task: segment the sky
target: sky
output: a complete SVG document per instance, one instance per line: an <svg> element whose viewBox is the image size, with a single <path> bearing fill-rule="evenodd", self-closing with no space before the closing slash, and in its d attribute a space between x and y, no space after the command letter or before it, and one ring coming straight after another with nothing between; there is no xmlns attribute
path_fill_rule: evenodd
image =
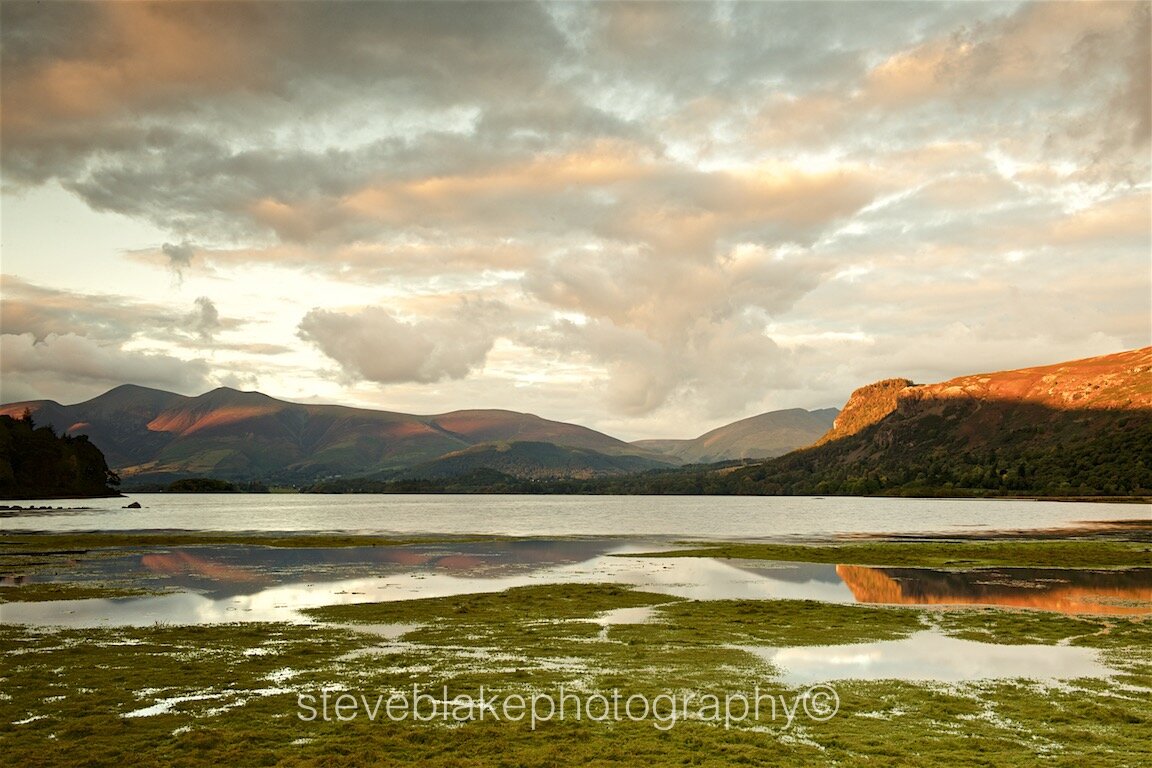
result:
<svg viewBox="0 0 1152 768"><path fill-rule="evenodd" d="M6 2L0 15L0 400L82 401L125 382L194 395L224 385L300 402L327 402L423 414L470 408L504 408L582 424L625 439L691 437L730 421L774 409L840 407L856 387L896 375L921 382L1110 353L1152 344L1152 173L1150 169L1150 3L806 2L707 3L355 2Z"/></svg>

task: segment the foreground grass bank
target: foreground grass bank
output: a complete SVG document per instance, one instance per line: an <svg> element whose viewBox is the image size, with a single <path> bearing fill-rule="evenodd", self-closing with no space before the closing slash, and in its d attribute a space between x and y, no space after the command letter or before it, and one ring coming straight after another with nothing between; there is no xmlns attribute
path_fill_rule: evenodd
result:
<svg viewBox="0 0 1152 768"><path fill-rule="evenodd" d="M306 613L315 624L262 623L71 630L0 625L0 765L117 766L299 765L544 766L561 765L1140 766L1152 763L1152 735L1146 703L1152 692L1152 617L1075 616L987 608L938 610L779 600L694 601L608 584L543 584L504 592L319 608ZM1113 674L1051 683L1001 678L957 683L832 680L839 704L831 718L807 709L805 690L751 649L894 641L927 629L951 637L1005 645L1068 646L1095 650ZM698 555L961 569L1004 565L1113 567L1149 565L1144 531L1136 528L1109 538L900 542L866 541L830 546L735 544L652 556ZM233 544L296 547L393 546L418 540L336 535L271 537L203 534L4 535L3 560L34 572L155 547ZM384 705L395 696L474 697L482 690L500 699L551 695L640 697L665 707L635 721L626 716L545 718L455 716L422 722L390 719ZM37 598L131 595L138 587L129 579L113 584L70 582L32 584L2 593ZM724 717L726 695L766 695L761 717Z"/></svg>
<svg viewBox="0 0 1152 768"><path fill-rule="evenodd" d="M320 625L265 624L61 630L1 627L0 762L9 765L419 765L423 766L668 765L956 765L1137 766L1152 760L1147 697L1152 684L1152 628L1147 620L981 610L933 611L824 604L804 601L689 601L607 585L541 585L499 593L325 608L310 612ZM928 627L947 634L1003 643L1068 644L1096 649L1115 672L1111 679L1083 679L1052 685L1007 679L954 684L836 681L839 706L830 719L817 720L795 706L802 689L783 683L777 669L743 648L749 645L798 646L899 638ZM502 697L560 691L646 696L650 702L663 693L713 695L760 690L787 703L774 717L725 721L693 708L691 716L674 720L589 719L469 718L398 723L357 703L412 692L414 686L439 698L488 692ZM610 616L648 609L647 624L612 623ZM325 719L320 704L326 690L331 698ZM336 697L348 698L336 718Z"/></svg>

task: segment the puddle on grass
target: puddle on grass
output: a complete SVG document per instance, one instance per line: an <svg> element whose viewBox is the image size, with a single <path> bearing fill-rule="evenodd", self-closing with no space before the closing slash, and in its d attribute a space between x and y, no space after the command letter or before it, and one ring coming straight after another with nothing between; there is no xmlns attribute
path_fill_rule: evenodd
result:
<svg viewBox="0 0 1152 768"><path fill-rule="evenodd" d="M501 591L520 586L567 583L620 583L642 590L693 599L803 599L834 603L973 604L1030 607L1072 613L1152 613L1152 569L1097 571L1004 568L961 572L705 558L627 557L628 553L651 552L668 544L661 540L575 539L472 542L381 547L283 548L242 545L153 548L75 563L74 570L45 575L34 571L21 578L20 585L56 580L124 584L167 593L123 598L4 603L0 608L0 622L71 627L178 625L257 621L308 622L300 610L330 605L401 600ZM633 614L615 611L622 622Z"/></svg>
<svg viewBox="0 0 1152 768"><path fill-rule="evenodd" d="M387 623L385 624L353 624L350 628L358 632L379 637L386 640L398 640L406 634L420 628L421 624L405 623Z"/></svg>
<svg viewBox="0 0 1152 768"><path fill-rule="evenodd" d="M615 625L634 625L651 623L655 616L656 606L639 606L615 609L604 612L593 618L591 622L607 627Z"/></svg>
<svg viewBox="0 0 1152 768"><path fill-rule="evenodd" d="M804 685L835 680L882 680L964 682L997 679L1027 679L1045 682L1083 678L1107 678L1116 672L1100 662L1098 650L1073 646L1029 645L1005 645L953 638L932 629L914 633L905 639L829 646L773 647L738 646L775 666L785 684Z"/></svg>
<svg viewBox="0 0 1152 768"><path fill-rule="evenodd" d="M228 694L222 693L208 693L204 694L195 694L171 697L158 700L154 704L124 713L120 716L125 718L146 717L169 713L176 706L183 703L198 701L220 699Z"/></svg>
<svg viewBox="0 0 1152 768"><path fill-rule="evenodd" d="M611 540L535 541L523 542L489 542L391 547L300 549L241 546L190 547L83 563L86 570L62 578L103 581L131 579L132 586L183 591L137 597L5 603L0 609L0 622L78 627L107 626L144 626L159 623L184 625L252 621L308 622L300 610L321 606L414 599L499 591L522 586L564 583L618 583L653 592L697 599L764 599L803 598L852 603L852 594L830 565L758 562L744 567L711 558L634 558L613 556L653 550L659 543ZM25 583L33 583L39 574L32 574Z"/></svg>
<svg viewBox="0 0 1152 768"><path fill-rule="evenodd" d="M250 698L276 695L291 692L291 689L279 687L250 690L233 690L215 693L192 694L158 699L154 704L121 714L122 718L148 717L170 713L178 705L190 702L230 698L233 700L208 713L212 714L243 705Z"/></svg>

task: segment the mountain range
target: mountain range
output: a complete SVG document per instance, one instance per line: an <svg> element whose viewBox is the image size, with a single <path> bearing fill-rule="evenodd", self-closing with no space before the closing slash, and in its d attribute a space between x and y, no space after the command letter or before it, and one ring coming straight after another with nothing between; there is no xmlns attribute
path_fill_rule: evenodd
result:
<svg viewBox="0 0 1152 768"><path fill-rule="evenodd" d="M0 405L0 414L19 418L27 410L38 425L50 425L65 435L87 435L122 477L126 489L193 476L313 486L315 490L454 491L625 493L996 495L1152 495L1152 347L1057 364L965 376L923 386L899 377L857 388L842 409L776 411L735 422L692 439L624 441L584 427L506 410L471 410L423 416L330 405L301 405L224 387L194 398L131 385L120 386L87 402L67 406L47 400Z"/></svg>
<svg viewBox="0 0 1152 768"><path fill-rule="evenodd" d="M488 469L525 479L586 478L633 473L691 462L764 457L813 443L830 426L836 410L809 412L798 409L766 414L720 428L694 440L674 441L673 448L625 442L585 427L506 410L465 410L428 416L338 406L290 403L259 393L222 388L194 397L133 385L122 385L86 402L66 406L48 399L0 405L0 413L19 418L27 409L38 426L49 425L62 434L87 435L104 453L110 466L121 476L125 488L202 475L232 480L303 484L334 477L366 477L379 480L414 478L440 479Z"/></svg>

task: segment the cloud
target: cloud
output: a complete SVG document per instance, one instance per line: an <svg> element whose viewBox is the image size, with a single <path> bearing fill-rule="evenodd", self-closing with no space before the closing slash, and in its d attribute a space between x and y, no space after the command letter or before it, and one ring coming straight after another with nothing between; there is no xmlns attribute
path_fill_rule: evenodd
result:
<svg viewBox="0 0 1152 768"><path fill-rule="evenodd" d="M201 339L205 341L211 341L214 335L222 326L217 308L213 302L207 297L201 296L195 300L196 309L189 316L189 324Z"/></svg>
<svg viewBox="0 0 1152 768"><path fill-rule="evenodd" d="M785 386L792 377L782 362L787 356L765 332L771 317L783 315L837 270L837 263L799 246L770 248L754 243L739 243L709 258L680 259L655 249L639 254L611 250L569 254L526 276L523 288L540 301L581 318L579 323L562 314L545 328L523 332L519 338L534 348L560 353L578 350L594 362L606 366L608 403L617 411L634 415L648 414L674 401L696 398L711 412L733 411L761 398L767 386Z"/></svg>
<svg viewBox="0 0 1152 768"><path fill-rule="evenodd" d="M221 380L255 380L242 358L280 356L294 351L289 346L256 341L242 343L220 342L215 337L220 331L233 331L247 324L242 320L222 316L214 301L203 296L196 299L190 312L121 295L72 292L36 285L7 274L0 278L0 358L5 398L80 399L93 396L120 383L130 382L197 395ZM222 353L224 359L208 361L199 357L199 349L210 343L214 354Z"/></svg>
<svg viewBox="0 0 1152 768"><path fill-rule="evenodd" d="M933 119L937 133L947 129L942 121L953 120L953 130L973 131L969 121L982 120L992 136L1005 133L1032 137L1031 155L1051 159L1067 155L1086 165L1094 178L1129 184L1148 175L1151 101L1148 66L1151 9L1146 4L1117 2L1089 3L1026 3L1010 15L929 40L916 47L895 53L869 72L857 106L901 114L918 109L921 119Z"/></svg>
<svg viewBox="0 0 1152 768"><path fill-rule="evenodd" d="M101 161L93 176L112 173L125 159L146 160L138 151L198 140L207 121L223 129L210 135L240 142L249 130L301 115L321 142L329 129L342 133L346 126L324 123L342 116L341 106L354 98L384 107L377 123L423 115L434 118L440 109L475 100L521 103L544 86L551 63L563 53L564 42L541 6L458 5L449 13L422 3L356 3L334 13L317 5L290 3L215 3L204 6L148 3L56 4L47 12L25 2L4 3L4 166L14 181L40 182L50 177L82 175L86 159ZM142 120L123 121L124 114L141 115Z"/></svg>
<svg viewBox="0 0 1152 768"><path fill-rule="evenodd" d="M196 250L186 241L178 245L169 243L164 243L161 248L162 254L168 259L169 265L178 280L182 281L185 269L191 266L192 260Z"/></svg>
<svg viewBox="0 0 1152 768"><path fill-rule="evenodd" d="M496 338L487 325L487 318L495 308L461 303L457 317L448 320L434 319L407 321L399 320L382 308L370 307L351 313L314 309L308 312L299 324L299 335L341 366L344 373L353 380L363 379L386 384L405 382L431 383L446 379L461 379L482 366Z"/></svg>
<svg viewBox="0 0 1152 768"><path fill-rule="evenodd" d="M110 349L141 345L193 357L210 345L215 379L281 382L306 392L330 361L346 394L412 403L455 396L454 408L477 396L514 406L530 388L534 404L619 425L749 415L746 409L833 404L886 365L905 365L901 341L963 374L968 362L929 350L934 333L990 366L1013 344L1065 357L1146 337L1149 282L1149 8L1141 3L344 3L2 3L0 161L7 187L57 183L96 210L147 222L164 233L133 244L129 258L205 284L173 307L125 287L60 292L4 278L3 329L38 339L73 334Z"/></svg>
<svg viewBox="0 0 1152 768"><path fill-rule="evenodd" d="M5 334L30 334L38 343L51 335L72 335L89 337L101 343L123 344L136 339L175 342L191 340L202 342L212 341L216 333L223 330L235 330L246 324L240 319L221 316L214 302L206 297L196 298L192 312L182 312L173 307L139 300L125 295L84 293L61 290L35 284L5 274L0 280L3 295L0 299L0 326Z"/></svg>
<svg viewBox="0 0 1152 768"><path fill-rule="evenodd" d="M51 382L62 382L71 390L91 395L120 384L128 382L190 394L198 394L208 388L208 365L201 359L186 360L164 354L129 351L76 334L51 334L39 342L29 333L20 334L4 333L0 338L0 354L4 362L4 398L10 398L9 389L28 391L52 391Z"/></svg>
<svg viewBox="0 0 1152 768"><path fill-rule="evenodd" d="M168 307L136 300L120 295L88 294L60 290L33 284L10 275L4 275L0 280L3 295L0 299L0 326L5 334L29 334L38 342L53 334L87 336L102 342L126 342L142 332L160 329L168 333L182 326L183 318Z"/></svg>

